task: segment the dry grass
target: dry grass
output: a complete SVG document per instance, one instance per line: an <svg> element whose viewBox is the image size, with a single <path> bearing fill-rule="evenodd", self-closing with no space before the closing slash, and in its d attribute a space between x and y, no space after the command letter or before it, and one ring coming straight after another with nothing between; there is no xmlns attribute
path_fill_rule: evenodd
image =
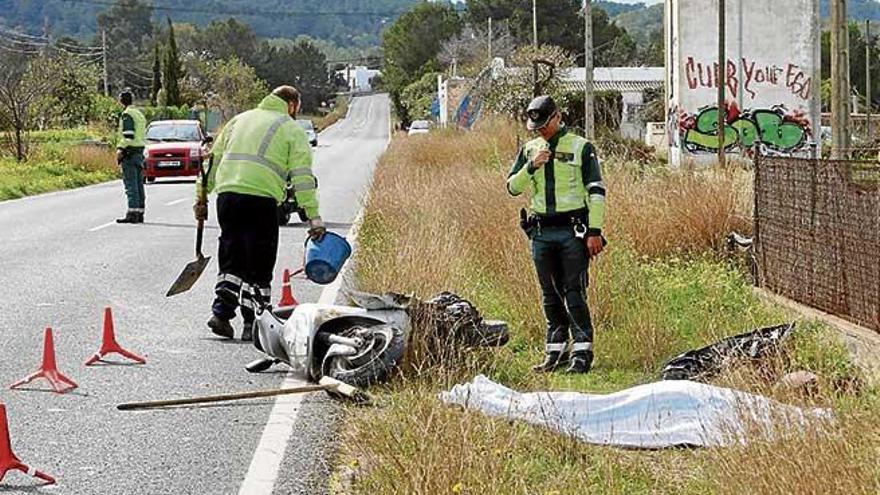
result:
<svg viewBox="0 0 880 495"><path fill-rule="evenodd" d="M107 146L83 145L70 147L66 157L68 162L77 168L89 172L101 172L116 171L117 167L115 151Z"/></svg>
<svg viewBox="0 0 880 495"><path fill-rule="evenodd" d="M856 399L837 393L834 385L851 372L844 352L835 344L825 342L816 328L798 335L790 351L763 370L719 377L719 384L771 395L789 403L832 405L841 420L820 435L813 431L733 448L690 451L632 452L585 445L533 427L491 419L440 404L436 392L481 371L506 385L523 390L554 389L607 392L651 380L658 367L670 356L749 328L780 322L784 314L757 301L740 269L717 253L730 229L748 233L749 175L743 171L643 170L607 161L604 170L609 190L608 249L591 270L590 302L596 324L597 367L587 377L535 376L528 369L539 357L544 333L539 294L526 239L518 227L518 209L524 202L509 197L503 184L515 146L515 127L496 121L473 133L439 132L426 136L396 138L378 167L360 235L357 262L360 287L371 291L410 291L425 297L449 288L472 300L489 317L510 321L513 339L505 348L490 352L472 352L401 377L393 388L380 392L383 407L354 411L344 439L344 463L356 466L356 481L343 493L865 493L878 491L878 464L868 462L880 443L880 419L871 409L878 402L870 396ZM811 369L822 377L822 396L807 401L784 395L769 385L774 377L793 369ZM829 480L846 473L850 478L835 486Z"/></svg>

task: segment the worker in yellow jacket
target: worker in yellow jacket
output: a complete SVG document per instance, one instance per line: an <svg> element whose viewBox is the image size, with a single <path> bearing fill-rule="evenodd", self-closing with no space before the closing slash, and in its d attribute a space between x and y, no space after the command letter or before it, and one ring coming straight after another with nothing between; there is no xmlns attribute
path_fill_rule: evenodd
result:
<svg viewBox="0 0 880 495"><path fill-rule="evenodd" d="M305 131L293 120L300 108L300 93L292 86L280 86L263 99L257 108L237 115L229 121L219 135L212 150L213 164L208 172L206 193L217 192L217 213L221 231L219 242L219 271L212 308L213 315L207 324L214 334L227 338L234 338L234 330L230 323L238 306L244 321L242 340L252 340L256 306L259 301L268 301L271 294L270 286L277 254L279 231L277 208L286 198L288 185L292 186L296 203L306 214L309 224L309 236L318 241L325 234L325 228L319 213L317 194L317 181L312 171L312 153ZM207 202L197 202L194 208L196 219L207 219Z"/></svg>

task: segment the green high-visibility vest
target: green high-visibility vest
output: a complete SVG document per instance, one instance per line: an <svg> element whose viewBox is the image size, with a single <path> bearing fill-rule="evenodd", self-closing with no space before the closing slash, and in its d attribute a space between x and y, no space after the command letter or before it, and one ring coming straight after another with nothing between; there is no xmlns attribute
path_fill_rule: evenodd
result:
<svg viewBox="0 0 880 495"><path fill-rule="evenodd" d="M312 154L310 144L304 130L287 112L287 103L276 95L268 95L255 109L236 115L225 126L217 138L213 148L213 166L209 175L207 192L230 192L272 198L279 204L285 200L287 183L291 183L297 204L304 209L309 219L318 218L317 180L312 171Z"/></svg>
<svg viewBox="0 0 880 495"><path fill-rule="evenodd" d="M144 148L146 144L145 133L146 135L146 120L142 112L133 106L128 106L123 111L119 120L119 135L117 148L121 149L130 148Z"/></svg>
<svg viewBox="0 0 880 495"><path fill-rule="evenodd" d="M600 166L592 144L582 137L570 132L564 127L548 141L540 137L525 143L521 149L511 169L507 183L508 191L515 196L528 190L530 194L530 208L533 213L545 216L585 209L589 209L589 228L594 231L601 230L604 222L605 210L605 187L602 179ZM553 158L541 168L535 171L531 164L533 160L542 149L550 149L553 153Z"/></svg>

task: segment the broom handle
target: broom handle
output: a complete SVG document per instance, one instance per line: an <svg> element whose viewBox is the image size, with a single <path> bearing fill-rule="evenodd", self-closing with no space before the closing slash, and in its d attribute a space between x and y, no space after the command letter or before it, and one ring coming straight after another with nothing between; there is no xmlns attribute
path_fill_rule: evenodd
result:
<svg viewBox="0 0 880 495"><path fill-rule="evenodd" d="M326 385L309 385L298 387L277 389L231 394L226 394L179 399L126 403L117 406L117 410L134 410L173 406L199 404L235 400L257 398L304 393L327 390L333 387Z"/></svg>

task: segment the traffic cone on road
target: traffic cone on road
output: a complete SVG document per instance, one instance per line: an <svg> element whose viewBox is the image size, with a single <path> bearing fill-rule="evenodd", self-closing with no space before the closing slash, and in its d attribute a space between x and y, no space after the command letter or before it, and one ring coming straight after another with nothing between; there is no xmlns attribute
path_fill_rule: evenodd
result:
<svg viewBox="0 0 880 495"><path fill-rule="evenodd" d="M278 305L281 308L295 306L299 305L298 301L293 296L291 284L291 275L288 269L285 269L283 273L282 295Z"/></svg>
<svg viewBox="0 0 880 495"><path fill-rule="evenodd" d="M8 471L13 470L17 470L29 475L39 478L48 482L49 485L57 483L53 477L40 471L31 468L21 462L13 452L11 448L11 443L8 425L5 405L0 404L0 481L2 481Z"/></svg>
<svg viewBox="0 0 880 495"><path fill-rule="evenodd" d="M140 364L146 364L145 359L121 347L117 342L115 336L112 312L111 307L106 307L104 311L103 332L102 342L100 350L85 362L85 366L89 366L102 359L108 354L115 353L125 357Z"/></svg>
<svg viewBox="0 0 880 495"><path fill-rule="evenodd" d="M78 387L78 385L58 371L56 362L52 328L45 328L44 339L43 361L39 370L19 381L9 386L11 390L28 383L38 378L45 378L52 386L53 390L57 393L64 393Z"/></svg>

